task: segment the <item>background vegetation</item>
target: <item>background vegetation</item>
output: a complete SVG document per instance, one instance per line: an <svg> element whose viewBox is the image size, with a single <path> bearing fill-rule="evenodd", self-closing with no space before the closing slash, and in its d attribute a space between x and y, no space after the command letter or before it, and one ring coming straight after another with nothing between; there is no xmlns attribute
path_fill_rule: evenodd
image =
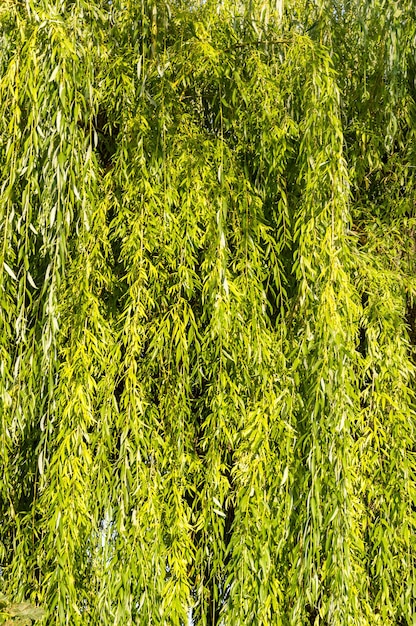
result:
<svg viewBox="0 0 416 626"><path fill-rule="evenodd" d="M195 625L240 626L255 625L415 626L415 337L416 6L413 0L289 0L240 2L212 0L3 0L0 4L0 465L0 588L11 597L45 606L48 625L186 625L191 606Z"/></svg>

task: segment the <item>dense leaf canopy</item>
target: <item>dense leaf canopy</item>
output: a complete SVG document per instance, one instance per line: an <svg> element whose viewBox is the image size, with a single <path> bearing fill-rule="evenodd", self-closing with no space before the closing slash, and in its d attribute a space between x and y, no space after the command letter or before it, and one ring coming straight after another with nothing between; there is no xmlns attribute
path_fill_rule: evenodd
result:
<svg viewBox="0 0 416 626"><path fill-rule="evenodd" d="M304 626L406 626L415 625L415 408L416 276L416 6L413 0L290 0L237 2L213 0L3 0L0 4L0 452L0 589L14 600L42 604L49 624L186 626L191 611L194 626Z"/></svg>

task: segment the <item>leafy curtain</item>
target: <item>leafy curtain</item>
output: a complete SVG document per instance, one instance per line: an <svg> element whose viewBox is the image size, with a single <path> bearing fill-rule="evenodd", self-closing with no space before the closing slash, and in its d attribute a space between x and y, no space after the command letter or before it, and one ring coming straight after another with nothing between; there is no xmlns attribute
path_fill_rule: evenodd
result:
<svg viewBox="0 0 416 626"><path fill-rule="evenodd" d="M275 2L128 0L4 0L0 5L0 458L0 590L16 601L30 600L46 609L45 624L206 626L413 625L415 613L415 528L416 158L416 9L412 0L282 0Z"/></svg>

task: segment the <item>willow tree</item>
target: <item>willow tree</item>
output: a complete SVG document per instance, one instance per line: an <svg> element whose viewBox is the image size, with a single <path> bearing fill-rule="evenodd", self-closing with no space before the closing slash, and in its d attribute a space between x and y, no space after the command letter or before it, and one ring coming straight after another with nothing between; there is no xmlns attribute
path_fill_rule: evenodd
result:
<svg viewBox="0 0 416 626"><path fill-rule="evenodd" d="M416 162L416 9L413 0L290 0L271 2L148 0L4 0L0 5L0 241L0 448L2 475L0 486L0 590L15 602L30 601L46 608L45 624L182 626L191 618L195 626L415 625L415 522Z"/></svg>

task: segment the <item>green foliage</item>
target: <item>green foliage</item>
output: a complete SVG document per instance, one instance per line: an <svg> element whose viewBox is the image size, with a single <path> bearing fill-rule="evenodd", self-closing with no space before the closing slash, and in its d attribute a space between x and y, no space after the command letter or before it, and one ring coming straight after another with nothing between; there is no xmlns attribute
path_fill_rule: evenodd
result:
<svg viewBox="0 0 416 626"><path fill-rule="evenodd" d="M0 460L0 589L18 601L5 623L42 618L24 599L46 607L45 625L187 625L190 609L195 626L319 626L415 626L416 569L415 398L416 292L416 6L412 0L294 0L238 2L162 0L4 0L0 4Z"/></svg>
<svg viewBox="0 0 416 626"><path fill-rule="evenodd" d="M26 602L11 604L3 594L0 594L0 623L6 626L31 626L33 622L43 618L45 613L43 609Z"/></svg>

